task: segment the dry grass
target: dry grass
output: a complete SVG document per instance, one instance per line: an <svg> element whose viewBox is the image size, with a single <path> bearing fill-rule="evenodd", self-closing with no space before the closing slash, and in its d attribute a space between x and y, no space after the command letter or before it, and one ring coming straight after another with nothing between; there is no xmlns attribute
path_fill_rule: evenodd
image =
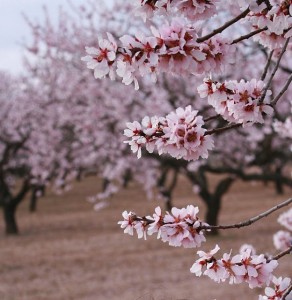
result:
<svg viewBox="0 0 292 300"><path fill-rule="evenodd" d="M73 190L61 196L50 195L40 200L38 213L33 215L27 212L28 202L23 203L18 214L21 236L5 238L2 223L0 229L0 300L82 300L106 300L203 300L207 299L234 300L256 299L261 290L257 289L251 290L246 285L232 286L225 284L216 284L205 278L197 278L188 271L196 257L196 250L175 248L170 247L153 238L143 241L123 234L116 224L123 210L133 210L140 214L150 214L158 203L154 201L146 201L143 192L135 185L110 199L110 206L99 212L94 212L84 199L86 195L94 194L99 188L95 178L90 178L83 182L76 184ZM220 223L229 223L244 220L272 206L291 195L291 190L283 196L276 196L272 187L265 188L261 185L252 185L238 182L224 199ZM218 243L225 252L232 247L236 252L242 243L250 243L256 246L259 252L268 252L275 253L272 242L272 234L281 228L276 222L279 212L260 223L256 223L250 230L245 229L222 232L221 237L209 238L203 249L209 249ZM175 195L175 205L180 206L192 203L200 206L204 216L204 208L200 200L191 194L191 187L182 179ZM291 275L291 258L285 256L282 260L277 274Z"/></svg>

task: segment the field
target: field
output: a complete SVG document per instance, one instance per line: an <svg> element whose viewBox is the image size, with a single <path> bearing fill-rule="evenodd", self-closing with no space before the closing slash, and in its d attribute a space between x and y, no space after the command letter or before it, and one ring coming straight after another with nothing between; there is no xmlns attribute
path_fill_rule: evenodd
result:
<svg viewBox="0 0 292 300"><path fill-rule="evenodd" d="M100 185L96 178L91 178L76 184L72 190L60 196L50 193L39 201L38 212L34 214L28 213L28 201L24 202L18 211L18 221L21 233L19 237L5 237L3 233L4 228L2 222L0 228L0 300L7 300L160 300L248 300L257 299L261 289L250 290L246 285L213 284L208 278L197 278L188 271L196 257L196 249L172 248L152 237L145 241L124 234L117 224L123 210L132 210L141 215L151 214L155 207L164 204L146 199L140 187L132 183L130 187L109 200L110 205L99 212L93 211L92 205L85 201L85 196L95 194ZM224 199L219 223L223 224L242 221L253 216L291 196L291 191L286 190L286 195L276 196L272 185L264 188L262 184L250 184L237 182ZM259 252L276 253L272 240L273 233L282 228L275 220L282 210L247 229L225 231L218 237L210 237L201 249L210 250L217 242L224 252L232 248L235 253L242 243L253 244ZM198 197L191 193L191 187L181 178L179 188L175 191L174 204L179 207L192 203L200 206L202 218L204 215L204 208ZM292 265L290 257L282 258L277 274L291 276Z"/></svg>

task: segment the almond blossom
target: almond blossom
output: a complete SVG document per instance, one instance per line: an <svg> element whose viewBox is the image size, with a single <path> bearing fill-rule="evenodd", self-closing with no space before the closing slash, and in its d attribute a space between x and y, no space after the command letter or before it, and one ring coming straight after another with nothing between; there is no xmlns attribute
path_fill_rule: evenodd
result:
<svg viewBox="0 0 292 300"><path fill-rule="evenodd" d="M87 67L94 70L94 74L96 78L104 78L108 73L113 80L115 71L121 79L123 83L127 85L134 83L135 89L139 88L137 77L142 77L147 76L155 83L159 73L166 72L175 75L198 75L207 72L222 73L228 65L234 61L235 46L231 45L229 40L220 35L212 38L201 43L196 42L198 35L199 28L186 23L184 19L178 18L174 18L170 24L166 23L157 29L152 27L152 35L148 36L138 33L135 36L125 35L120 38L119 46L108 32L108 39L99 39L97 48L93 47L86 48L88 55L81 59L87 63Z"/></svg>
<svg viewBox="0 0 292 300"><path fill-rule="evenodd" d="M201 1L197 0L186 0L182 1L176 0L144 0L140 1L134 0L135 14L142 17L144 21L148 18L152 17L154 13L161 13L161 14L169 12L172 10L174 11L178 11L185 16L191 20L196 20L205 19L211 17L216 14L217 9L216 5L218 2L218 0L205 0Z"/></svg>
<svg viewBox="0 0 292 300"><path fill-rule="evenodd" d="M157 238L162 240L164 242L168 242L169 245L177 247L181 246L185 248L193 248L201 246L202 242L206 241L204 234L200 227L207 224L200 220L197 215L199 211L198 207L189 205L185 208L180 209L176 208L172 208L171 213L167 212L163 217L160 207L156 207L153 217L148 216L143 218L137 217L135 213L124 211L123 216L124 220L118 222L124 230L124 232L133 235L133 231L136 230L138 237L146 239L147 235L152 235L157 232Z"/></svg>
<svg viewBox="0 0 292 300"><path fill-rule="evenodd" d="M278 221L281 225L285 226L288 230L292 231L292 208L289 209L289 210L283 213L279 216Z"/></svg>
<svg viewBox="0 0 292 300"><path fill-rule="evenodd" d="M257 81L255 78L247 82L243 80L239 81L226 81L223 83L216 82L209 79L205 79L203 84L198 87L199 95L203 98L208 97L208 103L214 107L216 112L222 116L226 120L230 122L246 124L260 123L264 123L263 115L271 115L273 111L272 107L269 104L269 96L271 95L271 91L267 91L263 100L261 98L264 92L264 85L263 81Z"/></svg>
<svg viewBox="0 0 292 300"><path fill-rule="evenodd" d="M274 234L273 239L274 245L276 249L280 250L284 250L288 248L288 247L292 245L292 235L290 232L281 230Z"/></svg>
<svg viewBox="0 0 292 300"><path fill-rule="evenodd" d="M137 225L137 221L136 223L134 219L135 214L132 212L123 211L122 215L124 219L123 221L119 221L118 224L124 229L124 233L126 233L130 235L133 235L134 231L134 229L136 229L135 225Z"/></svg>
<svg viewBox="0 0 292 300"><path fill-rule="evenodd" d="M193 265L191 268L191 272L198 276L205 275L217 282L223 282L228 279L230 284L236 284L244 282L248 283L250 288L260 287L269 283L272 278L272 274L274 270L278 265L278 261L274 260L267 261L264 255L256 255L251 253L251 249L247 249L240 254L231 257L231 253L225 253L222 259L216 259L214 256L220 249L217 244L214 249L208 253L201 251L196 252L200 257Z"/></svg>
<svg viewBox="0 0 292 300"><path fill-rule="evenodd" d="M132 139L124 142L130 144L132 152L136 152L139 159L141 156L141 148L144 144L148 152L152 153L156 149L159 155L167 153L178 159L183 158L186 160L196 160L201 157L206 158L208 157L208 150L213 149L213 141L211 137L205 135L206 129L202 128L204 122L201 116L197 116L198 111L194 110L189 106L184 109L179 107L175 112L169 113L165 118L153 117L152 118L146 117L143 119L142 124L136 121L132 123L127 123L128 128L124 130L124 135Z"/></svg>
<svg viewBox="0 0 292 300"><path fill-rule="evenodd" d="M291 27L292 23L292 5L290 1L283 0L280 5L275 5L269 10L264 9L259 12L251 12L248 18L252 25L255 29L262 29L266 27L268 28L254 37L254 39L258 41L265 46L271 49L276 49L280 48L284 45L285 39L291 37L292 33Z"/></svg>
<svg viewBox="0 0 292 300"><path fill-rule="evenodd" d="M260 295L258 299L259 300L281 300L283 296L290 284L291 280L292 279L285 277L287 278L278 277L280 278L274 277L273 276L272 282L274 285L274 287L266 287L265 290L265 294L264 296ZM292 299L292 292L288 295L286 296L286 300L288 300Z"/></svg>
<svg viewBox="0 0 292 300"><path fill-rule="evenodd" d="M86 62L89 69L93 69L95 78L102 78L109 74L110 79L114 79L115 77L112 65L116 58L117 45L113 37L110 33L107 33L108 40L102 38L98 39L98 48L92 47L86 47L86 51L88 55L81 59Z"/></svg>

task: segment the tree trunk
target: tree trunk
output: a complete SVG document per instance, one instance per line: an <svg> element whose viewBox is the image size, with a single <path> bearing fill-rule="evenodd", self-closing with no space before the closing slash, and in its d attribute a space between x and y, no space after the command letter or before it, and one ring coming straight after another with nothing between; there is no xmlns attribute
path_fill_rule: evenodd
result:
<svg viewBox="0 0 292 300"><path fill-rule="evenodd" d="M282 176L281 172L282 174L282 170L279 166L278 168L276 168L275 176L276 176L275 184L275 188L278 195L282 195L284 193L283 184L281 177Z"/></svg>
<svg viewBox="0 0 292 300"><path fill-rule="evenodd" d="M29 211L33 213L34 212L36 212L37 208L37 202L38 198L36 194L37 192L37 190L34 190L31 196L30 202Z"/></svg>
<svg viewBox="0 0 292 300"><path fill-rule="evenodd" d="M18 228L15 215L16 215L16 210L17 206L13 204L9 203L3 206L3 210L5 226L5 231L7 235L17 235L18 233Z"/></svg>
<svg viewBox="0 0 292 300"><path fill-rule="evenodd" d="M216 197L212 196L207 202L206 200L207 206L207 210L205 218L207 224L208 223L210 225L218 225L218 219L220 211L221 205L221 197ZM217 229L213 229L210 233L212 235L218 235L219 233Z"/></svg>
<svg viewBox="0 0 292 300"><path fill-rule="evenodd" d="M123 188L127 188L129 184L132 179L132 174L130 169L127 169L124 175L123 180Z"/></svg>
<svg viewBox="0 0 292 300"><path fill-rule="evenodd" d="M172 204L172 200L171 196L168 196L166 199L165 206L166 210L170 212L173 206Z"/></svg>

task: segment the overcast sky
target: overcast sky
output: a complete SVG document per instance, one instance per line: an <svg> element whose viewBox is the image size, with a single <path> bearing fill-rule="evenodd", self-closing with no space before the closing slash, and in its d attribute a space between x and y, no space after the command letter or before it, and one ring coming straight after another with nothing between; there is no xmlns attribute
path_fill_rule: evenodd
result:
<svg viewBox="0 0 292 300"><path fill-rule="evenodd" d="M67 6L67 0L0 0L0 69L8 70L15 74L16 74L22 71L21 61L22 51L21 42L30 40L30 32L23 18L22 13L23 13L33 20L41 20L43 15L42 11L42 7L46 5L53 19L57 20L58 8L61 6ZM79 4L84 3L84 0L70 0L75 4Z"/></svg>

